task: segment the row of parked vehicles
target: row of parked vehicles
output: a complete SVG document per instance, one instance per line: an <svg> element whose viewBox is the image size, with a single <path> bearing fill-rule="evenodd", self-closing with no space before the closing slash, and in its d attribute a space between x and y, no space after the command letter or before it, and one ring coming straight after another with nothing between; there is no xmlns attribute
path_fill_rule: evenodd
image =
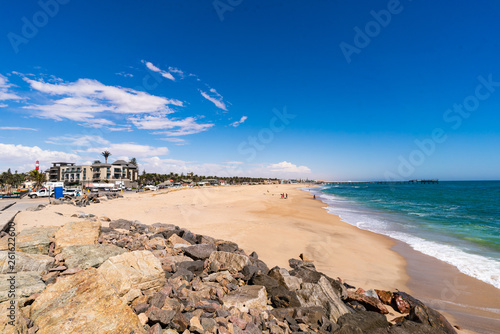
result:
<svg viewBox="0 0 500 334"><path fill-rule="evenodd" d="M41 190L35 191L30 192L28 195L30 198L49 197L54 197L54 193L55 194L53 189L42 188ZM79 189L64 189L63 187L63 196L69 196L74 197L81 196L83 192Z"/></svg>

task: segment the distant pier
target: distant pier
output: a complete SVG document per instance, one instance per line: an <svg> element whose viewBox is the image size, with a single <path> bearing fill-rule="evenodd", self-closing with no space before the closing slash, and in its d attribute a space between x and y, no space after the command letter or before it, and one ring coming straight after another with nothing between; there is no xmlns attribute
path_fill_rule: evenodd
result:
<svg viewBox="0 0 500 334"><path fill-rule="evenodd" d="M436 179L427 179L425 180L419 180L397 181L326 181L322 183L325 185L367 185L380 184L390 185L413 184L438 184L440 180Z"/></svg>

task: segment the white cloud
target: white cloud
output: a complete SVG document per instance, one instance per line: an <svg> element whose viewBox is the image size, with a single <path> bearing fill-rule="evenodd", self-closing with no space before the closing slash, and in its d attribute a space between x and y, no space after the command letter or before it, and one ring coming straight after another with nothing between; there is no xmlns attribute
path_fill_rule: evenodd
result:
<svg viewBox="0 0 500 334"><path fill-rule="evenodd" d="M0 143L0 157L1 165L5 166L7 162L13 166L25 166L29 165L34 167L35 162L39 160L43 168L48 168L52 162L75 162L80 158L75 154L58 151L44 150L37 146L30 147L21 145L5 144Z"/></svg>
<svg viewBox="0 0 500 334"><path fill-rule="evenodd" d="M88 147L96 145L94 144L101 145L106 145L111 143L100 136L94 135L67 135L65 136L55 137L51 137L46 140L46 143L54 144L59 145L65 145L73 147Z"/></svg>
<svg viewBox="0 0 500 334"><path fill-rule="evenodd" d="M242 171L238 169L236 165L224 164L208 163L188 162L179 160L167 159L162 159L158 157L149 157L151 158L141 159L140 163L141 165L141 169L145 169L147 172L164 173L168 173L172 172L177 173L182 173L186 174L190 172L200 175L214 175L224 177L239 175L242 175Z"/></svg>
<svg viewBox="0 0 500 334"><path fill-rule="evenodd" d="M16 94L10 91L10 88L14 86L13 84L9 83L7 78L4 76L0 74L0 101L11 100L21 100L22 98ZM8 105L2 104L2 107L6 107Z"/></svg>
<svg viewBox="0 0 500 334"><path fill-rule="evenodd" d="M160 140L171 142L176 144L177 145L182 145L186 144L186 140L185 139L177 138L160 138Z"/></svg>
<svg viewBox="0 0 500 334"><path fill-rule="evenodd" d="M59 120L66 119L83 122L90 126L99 127L105 125L114 125L112 121L101 118L94 118L98 115L107 112L119 114L161 113L166 114L174 112L168 105L183 106L182 102L177 100L151 95L147 93L127 88L104 85L98 81L89 79L80 79L75 82L57 83L56 84L33 80L25 77L23 79L30 84L31 87L41 93L45 93L50 102L46 104L38 104L26 106L25 108L40 111L34 116ZM52 99L53 95L61 98Z"/></svg>
<svg viewBox="0 0 500 334"><path fill-rule="evenodd" d="M134 75L129 73L121 72L117 73L114 74L125 77L133 77Z"/></svg>
<svg viewBox="0 0 500 334"><path fill-rule="evenodd" d="M31 128L19 127L0 127L0 130L21 130L34 131L38 131L38 129Z"/></svg>
<svg viewBox="0 0 500 334"><path fill-rule="evenodd" d="M173 137L199 133L207 130L214 125L212 124L201 124L196 122L196 118L190 117L184 119L176 120L158 116L145 116L142 118L132 118L128 119L139 129L152 130L167 130L169 131L154 132L154 134L165 134Z"/></svg>
<svg viewBox="0 0 500 334"><path fill-rule="evenodd" d="M284 161L276 164L271 164L269 167L270 171L274 172L289 173L311 173L311 169L305 166L298 166L286 161Z"/></svg>
<svg viewBox="0 0 500 334"><path fill-rule="evenodd" d="M178 74L181 78L181 79L185 77L185 75L183 71L177 68L173 67L169 67L169 71L172 73L174 73Z"/></svg>
<svg viewBox="0 0 500 334"><path fill-rule="evenodd" d="M146 65L146 67L149 69L154 72L160 73L162 76L173 81L175 81L175 79L172 74L166 71L162 70L151 63L144 60L141 61Z"/></svg>
<svg viewBox="0 0 500 334"><path fill-rule="evenodd" d="M238 121L236 121L230 124L231 126L236 127L237 127L246 121L249 118L246 116L242 116L240 120Z"/></svg>
<svg viewBox="0 0 500 334"><path fill-rule="evenodd" d="M0 103L0 108L4 108L9 106L6 104Z"/></svg>
<svg viewBox="0 0 500 334"><path fill-rule="evenodd" d="M214 90L216 89L211 88L210 91L211 92L217 96L215 97L211 96L207 93L201 90L199 90L202 96L206 99L213 103L218 108L227 111L227 108L224 102L223 101L223 97Z"/></svg>

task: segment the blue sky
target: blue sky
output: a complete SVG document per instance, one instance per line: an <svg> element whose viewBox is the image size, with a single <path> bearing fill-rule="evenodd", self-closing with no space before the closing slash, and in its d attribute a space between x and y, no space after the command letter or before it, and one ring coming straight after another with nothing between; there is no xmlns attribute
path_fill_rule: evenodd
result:
<svg viewBox="0 0 500 334"><path fill-rule="evenodd" d="M111 160L137 158L141 169L150 172L192 172L208 175L241 175L339 180L361 180L430 178L449 179L500 179L500 38L499 5L496 1L456 2L451 5L425 1L358 1L354 4L338 1L274 1L258 2L246 0L187 1L109 1L43 0L28 3L10 2L0 13L0 170L30 171L37 159L45 169L54 161L87 163L100 158L100 151L109 150L112 154Z"/></svg>

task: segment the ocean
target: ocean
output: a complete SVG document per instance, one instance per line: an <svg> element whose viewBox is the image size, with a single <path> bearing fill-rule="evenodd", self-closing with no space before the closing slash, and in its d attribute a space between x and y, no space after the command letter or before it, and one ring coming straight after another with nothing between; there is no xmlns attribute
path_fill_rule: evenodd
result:
<svg viewBox="0 0 500 334"><path fill-rule="evenodd" d="M363 229L388 236L406 243L416 250L453 265L463 273L490 284L500 289L500 181L467 181L453 182L449 181L436 184L411 184L389 185L378 184L360 185L334 185L308 189L326 204L329 212L339 216L346 222Z"/></svg>

